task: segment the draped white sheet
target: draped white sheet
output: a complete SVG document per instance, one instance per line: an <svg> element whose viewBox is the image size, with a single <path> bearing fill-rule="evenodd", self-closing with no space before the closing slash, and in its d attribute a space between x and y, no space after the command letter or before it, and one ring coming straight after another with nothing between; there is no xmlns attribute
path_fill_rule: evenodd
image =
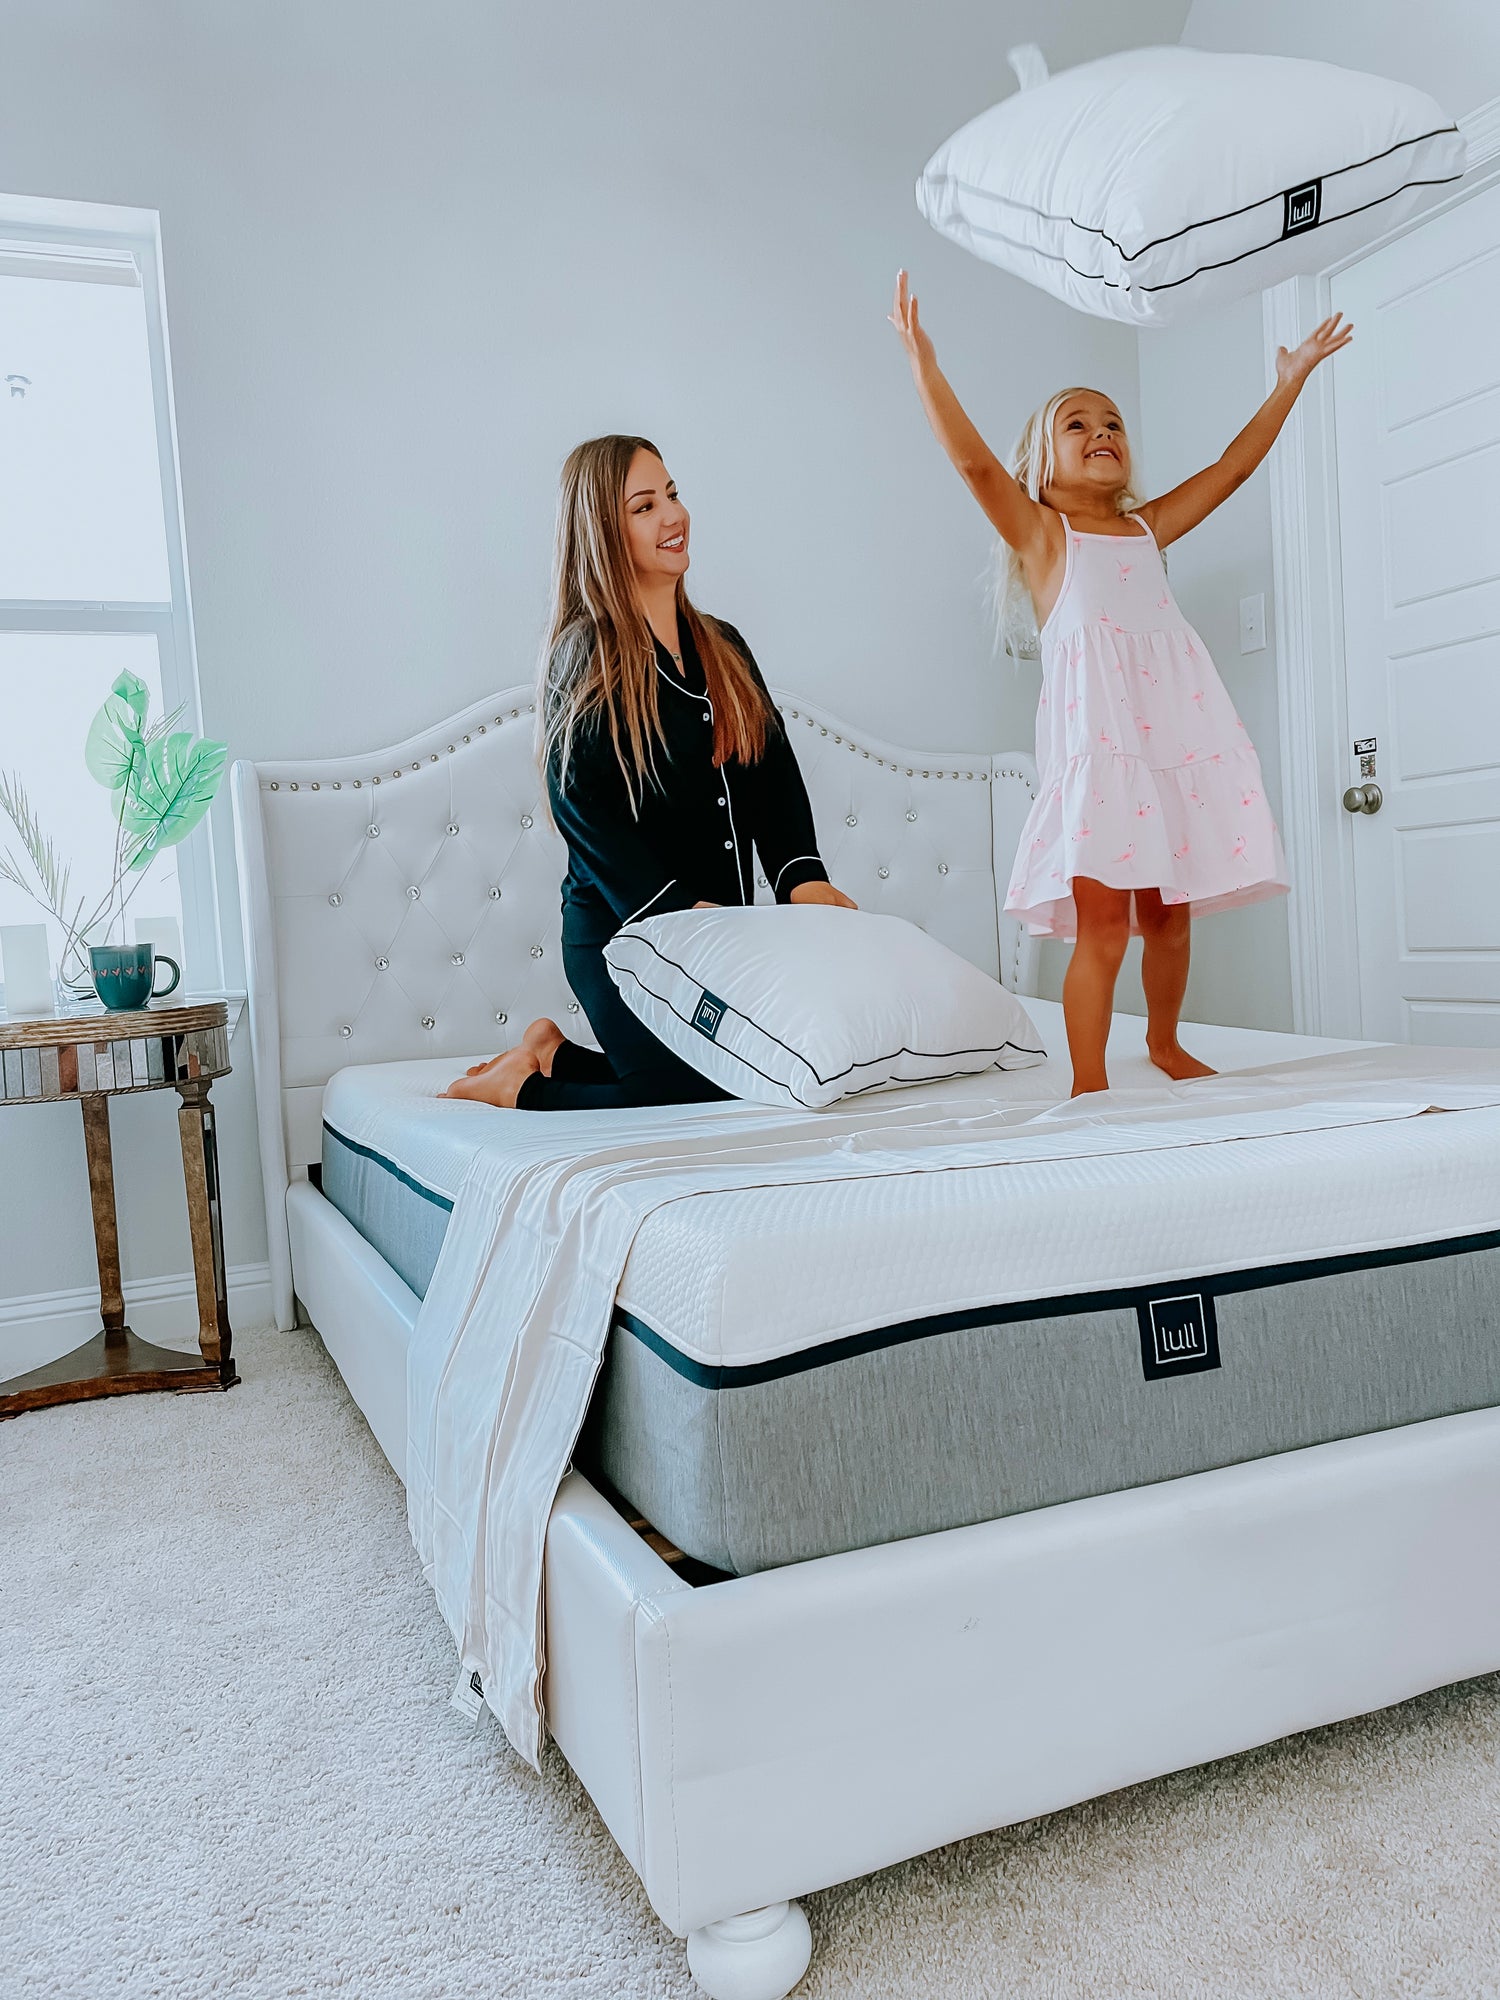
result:
<svg viewBox="0 0 1500 2000"><path fill-rule="evenodd" d="M580 1428L607 1339L616 1290L640 1223L663 1204L705 1192L853 1177L962 1171L1127 1151L1177 1149L1407 1118L1429 1111L1491 1112L1500 1105L1500 1055L1373 1047L1182 1085L1113 1092L1060 1104L1046 1097L988 1107L942 1095L940 1085L821 1114L724 1104L658 1121L640 1109L587 1119L586 1137L571 1114L540 1121L496 1112L496 1143L477 1154L459 1194L408 1357L407 1481L410 1530L467 1672L480 1672L488 1701L517 1751L535 1765L542 1745L542 1553L551 1506Z"/></svg>

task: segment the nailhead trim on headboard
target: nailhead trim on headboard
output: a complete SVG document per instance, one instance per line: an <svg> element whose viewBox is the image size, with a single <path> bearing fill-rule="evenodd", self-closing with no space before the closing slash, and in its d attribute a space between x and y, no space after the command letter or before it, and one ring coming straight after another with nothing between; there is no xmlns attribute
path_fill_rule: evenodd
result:
<svg viewBox="0 0 1500 2000"><path fill-rule="evenodd" d="M439 763L442 754L457 755L462 746L471 743L475 735L484 736L491 725L480 723L475 731L463 734L459 742L447 744L445 753L431 752L426 761L430 764ZM519 707L495 716L493 726L502 727L507 723L535 713L535 703L530 703L523 709ZM367 779L355 779L350 781L352 789L361 789L366 784L377 787L382 781L382 776L377 774ZM261 789L277 792L282 788L279 780L264 780ZM389 772L387 781L397 781L404 773L398 768ZM414 773L422 769L422 760L415 760L408 768ZM299 781L289 781L287 787L290 792L299 792ZM341 790L343 781L330 781L330 790ZM308 790L320 791L320 781L309 782Z"/></svg>
<svg viewBox="0 0 1500 2000"><path fill-rule="evenodd" d="M817 729L821 736L832 740L884 768L912 777L919 776L925 779L940 779L949 778L989 782L990 771L917 769L913 766L904 766L888 761L837 732L832 732L813 717L805 715L793 705L783 705L782 713L793 720L800 720L808 727Z"/></svg>

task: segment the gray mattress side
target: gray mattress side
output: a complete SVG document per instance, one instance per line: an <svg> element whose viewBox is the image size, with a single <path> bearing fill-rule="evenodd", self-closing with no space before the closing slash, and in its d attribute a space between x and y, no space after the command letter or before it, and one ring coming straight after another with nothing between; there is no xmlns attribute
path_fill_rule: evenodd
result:
<svg viewBox="0 0 1500 2000"><path fill-rule="evenodd" d="M1168 1297L1200 1296L1199 1320L1216 1330L1216 1356L1173 1354L1148 1378L1149 1298L1143 1293L1043 1303L878 1331L763 1368L701 1369L627 1314L617 1318L578 1455L686 1553L715 1568L741 1574L1157 1481L1323 1442L1500 1403L1500 1233L1493 1244L1437 1245L1216 1278L1162 1288ZM322 1191L418 1294L426 1294L452 1205L376 1154L325 1130Z"/></svg>
<svg viewBox="0 0 1500 2000"><path fill-rule="evenodd" d="M600 1472L680 1548L717 1568L742 1573L960 1526L1467 1410L1500 1405L1500 1248L1486 1248L1233 1290L1209 1280L1221 1365L1146 1378L1139 1313L1134 1302L919 1335L768 1380L708 1386L687 1378L638 1336L616 1325L587 1437Z"/></svg>

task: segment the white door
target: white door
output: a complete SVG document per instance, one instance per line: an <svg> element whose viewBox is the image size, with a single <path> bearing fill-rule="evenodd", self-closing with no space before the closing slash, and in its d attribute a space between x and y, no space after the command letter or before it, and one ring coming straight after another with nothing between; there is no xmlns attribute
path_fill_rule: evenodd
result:
<svg viewBox="0 0 1500 2000"><path fill-rule="evenodd" d="M1372 1039L1500 1047L1500 187L1494 187L1413 230L1333 280L1333 304L1356 323L1356 342L1333 363L1347 684L1347 782L1363 782L1355 745L1372 739L1379 811L1352 815L1363 1032Z"/></svg>

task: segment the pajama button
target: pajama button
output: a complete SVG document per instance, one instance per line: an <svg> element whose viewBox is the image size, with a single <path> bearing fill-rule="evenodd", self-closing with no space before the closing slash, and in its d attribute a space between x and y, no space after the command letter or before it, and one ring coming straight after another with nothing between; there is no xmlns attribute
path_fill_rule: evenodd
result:
<svg viewBox="0 0 1500 2000"><path fill-rule="evenodd" d="M712 722L712 716L711 712L707 710L703 712L703 720L706 722Z"/></svg>
<svg viewBox="0 0 1500 2000"><path fill-rule="evenodd" d="M724 844L725 850L732 850L733 843L729 840L725 840Z"/></svg>
<svg viewBox="0 0 1500 2000"><path fill-rule="evenodd" d="M725 796L720 796L717 801L718 806L725 807L727 802Z"/></svg>

